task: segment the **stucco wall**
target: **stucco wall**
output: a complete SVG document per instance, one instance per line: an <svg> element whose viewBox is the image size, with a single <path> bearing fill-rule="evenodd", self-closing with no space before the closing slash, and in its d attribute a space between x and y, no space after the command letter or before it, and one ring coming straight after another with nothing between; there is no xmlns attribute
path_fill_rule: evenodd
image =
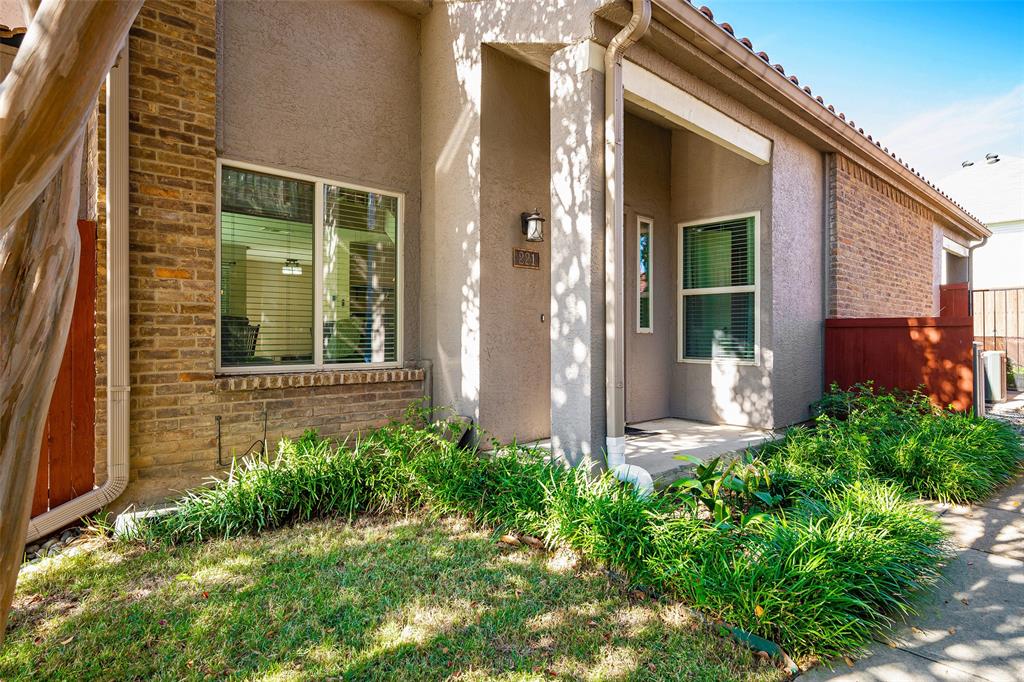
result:
<svg viewBox="0 0 1024 682"><path fill-rule="evenodd" d="M671 131L632 115L627 115L624 122L625 254L626 283L625 294L626 340L626 422L634 422L667 417L671 411L672 369L675 363L676 325L676 229L671 216ZM637 215L653 219L652 243L653 279L652 333L637 333Z"/></svg>
<svg viewBox="0 0 1024 682"><path fill-rule="evenodd" d="M809 419L809 405L820 397L823 386L825 292L824 213L824 154L780 131L773 146L772 173L771 295L772 307L772 383L774 426L781 427Z"/></svg>
<svg viewBox="0 0 1024 682"><path fill-rule="evenodd" d="M404 352L406 361L418 359L420 167L419 21L386 5L374 3L291 2L218 2L217 152L220 158L253 163L405 194L404 249Z"/></svg>
<svg viewBox="0 0 1024 682"><path fill-rule="evenodd" d="M549 346L550 238L543 242L526 242L521 232L520 213L538 208L547 216L550 202L548 74L489 47L482 48L482 105L480 131L481 197L481 262L480 271L481 329L480 424L487 434L503 441L540 439L550 436L550 350ZM512 267L512 251L516 247L539 252L541 261L539 270Z"/></svg>
<svg viewBox="0 0 1024 682"><path fill-rule="evenodd" d="M672 416L703 421L768 427L773 426L771 374L773 359L772 330L772 238L771 167L757 165L716 144L687 131L674 131L672 137L672 219L674 224L715 218L756 211L760 212L760 259L757 284L760 288L759 307L757 312L760 337L759 365L719 361L710 363L680 362L674 366L671 408Z"/></svg>

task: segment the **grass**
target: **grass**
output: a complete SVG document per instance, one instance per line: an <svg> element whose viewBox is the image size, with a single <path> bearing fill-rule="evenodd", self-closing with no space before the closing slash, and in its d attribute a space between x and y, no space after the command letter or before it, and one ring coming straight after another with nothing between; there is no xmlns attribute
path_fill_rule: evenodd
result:
<svg viewBox="0 0 1024 682"><path fill-rule="evenodd" d="M597 477L547 461L543 452L508 446L487 457L457 446L446 422L392 424L349 446L332 444L313 433L281 442L275 458L242 463L226 480L188 493L176 513L155 519L141 531L153 549L134 560L153 566L218 550L229 565L262 537L301 537L274 530L326 518L361 522L368 515L414 514L426 519L462 518L477 527L537 536L553 551L567 551L624 575L630 586L686 604L781 645L790 655L827 657L858 652L896 618L911 611L914 594L935 584L948 551L939 521L915 501L915 495L955 501L979 499L1020 469L1020 440L1003 425L931 409L919 396L875 395L868 386L849 393L835 391L825 396L816 429L796 429L761 453L728 465L704 463L678 486L646 497L606 475ZM303 615L320 597L285 591L275 596L245 584L257 604L249 619L278 609ZM499 669L484 665L493 652L462 660L458 641L473 641L479 630L460 626L438 665L499 676ZM428 603L444 582L436 571L418 582L398 580L394 603ZM251 635L252 671L298 655L260 649L258 632ZM378 643L341 638L341 659L362 660ZM560 659L600 668L603 660L572 646ZM296 539L297 551L319 555L333 545L315 534L303 543ZM472 581L437 603L479 602ZM497 610L488 623L508 625L506 639L521 631L523 621ZM124 619L123 610L101 600L93 607L100 620ZM627 657L629 671L644 673L645 656L675 657L677 651ZM537 592L536 612L561 608L558 596ZM136 632L113 624L119 646L133 650ZM283 624L262 633L270 645L292 626ZM323 634L287 635L301 651L305 635L321 642ZM215 619L200 629L204 637L218 638ZM318 582L312 566L295 566L303 578ZM372 677L368 669L344 669L341 676ZM413 674L403 668L382 668L381 676ZM85 586L68 593L91 598L93 588ZM682 641L680 652L687 659L693 646ZM232 608L249 613L248 605L237 599ZM260 562L252 570L260 576L269 570ZM428 521L416 532L435 533ZM192 622L179 637L192 637ZM385 556L391 544L379 539ZM685 670L704 671L703 663Z"/></svg>
<svg viewBox="0 0 1024 682"><path fill-rule="evenodd" d="M571 555L496 545L494 536L461 518L363 517L351 525L338 518L307 522L255 535L154 548L94 539L92 551L42 561L21 576L7 641L0 657L0 679L143 679L166 680L220 678L263 680L377 679L539 680L544 679L746 680L767 682L782 679L782 674L741 647L701 627L674 603L631 599L601 571Z"/></svg>

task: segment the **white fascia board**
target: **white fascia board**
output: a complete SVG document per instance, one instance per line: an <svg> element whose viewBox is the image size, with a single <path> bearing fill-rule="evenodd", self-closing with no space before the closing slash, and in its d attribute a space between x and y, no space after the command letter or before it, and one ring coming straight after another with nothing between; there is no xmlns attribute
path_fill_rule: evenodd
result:
<svg viewBox="0 0 1024 682"><path fill-rule="evenodd" d="M623 83L625 99L657 114L670 122L712 141L759 165L767 165L771 159L772 141L651 72L631 62L623 60Z"/></svg>

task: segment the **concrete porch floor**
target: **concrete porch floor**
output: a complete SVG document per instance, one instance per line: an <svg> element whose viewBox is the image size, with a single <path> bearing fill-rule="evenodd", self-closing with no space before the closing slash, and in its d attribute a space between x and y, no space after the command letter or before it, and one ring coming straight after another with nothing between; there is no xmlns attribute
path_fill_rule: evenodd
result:
<svg viewBox="0 0 1024 682"><path fill-rule="evenodd" d="M626 462L646 469L658 483L660 478L663 484L672 480L683 470L691 465L676 459L675 455L686 454L706 461L716 457L737 454L747 448L759 445L778 436L772 432L739 426L711 424L686 420L666 418L627 425L626 446ZM550 449L550 438L535 443L538 447Z"/></svg>

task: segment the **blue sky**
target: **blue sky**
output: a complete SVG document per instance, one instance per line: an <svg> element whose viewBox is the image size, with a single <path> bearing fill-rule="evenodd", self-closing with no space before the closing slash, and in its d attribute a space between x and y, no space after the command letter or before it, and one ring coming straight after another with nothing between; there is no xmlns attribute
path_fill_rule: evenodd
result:
<svg viewBox="0 0 1024 682"><path fill-rule="evenodd" d="M996 2L965 0L957 2L831 0L789 2L782 0L705 0L718 21L727 21L734 27L737 37L748 36L758 51L762 50L827 101L936 182L959 168L962 160L982 157L988 152L1024 156L1024 0Z"/></svg>

